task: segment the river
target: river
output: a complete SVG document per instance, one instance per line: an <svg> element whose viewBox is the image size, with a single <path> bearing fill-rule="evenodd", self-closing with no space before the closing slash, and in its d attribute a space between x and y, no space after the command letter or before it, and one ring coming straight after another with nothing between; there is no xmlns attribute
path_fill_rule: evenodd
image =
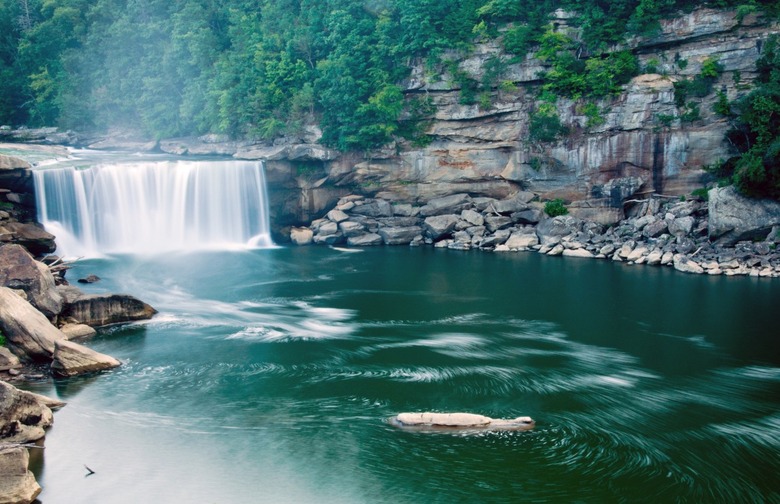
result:
<svg viewBox="0 0 780 504"><path fill-rule="evenodd" d="M136 294L161 312L149 322L106 328L87 344L122 360L123 367L103 374L34 385L35 390L66 401L33 464L42 488L41 503L300 503L733 502L780 502L780 347L777 330L780 282L768 279L695 276L661 268L524 253L493 253L383 247L350 252L324 247L266 249L109 256L78 261L67 275L72 280L94 273L103 280L83 287L86 291ZM402 411L468 411L496 417L532 416L538 424L531 432L429 433L399 431L385 420Z"/></svg>

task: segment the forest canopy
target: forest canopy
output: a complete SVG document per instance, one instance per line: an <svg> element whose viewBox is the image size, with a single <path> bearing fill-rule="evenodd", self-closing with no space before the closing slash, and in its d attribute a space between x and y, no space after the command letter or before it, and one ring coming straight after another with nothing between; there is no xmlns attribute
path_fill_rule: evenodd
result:
<svg viewBox="0 0 780 504"><path fill-rule="evenodd" d="M441 57L449 49L468 50L476 39L500 37L508 53L520 56L556 41L545 40L550 13L560 8L576 13L573 22L583 28L585 53L602 51L630 35L650 35L658 30L662 17L693 8L704 2L685 0L133 0L0 0L0 125L51 125L80 130L120 127L160 138L218 132L235 137L269 138L300 133L312 121L322 128L324 144L347 151L379 147L397 136L414 137L418 132L399 119L425 114L426 103L405 99L400 86L415 58L425 60L430 68L447 63ZM635 70L630 53L624 52L609 60L590 62L603 77L590 84L586 76L556 73L558 60L546 78L547 92L575 95L609 93ZM776 1L714 0L708 6L776 9ZM480 85L495 88L502 84L495 80L476 84L452 67L455 79L462 78L464 100L477 100L473 93ZM568 64L591 70L584 61L562 62Z"/></svg>

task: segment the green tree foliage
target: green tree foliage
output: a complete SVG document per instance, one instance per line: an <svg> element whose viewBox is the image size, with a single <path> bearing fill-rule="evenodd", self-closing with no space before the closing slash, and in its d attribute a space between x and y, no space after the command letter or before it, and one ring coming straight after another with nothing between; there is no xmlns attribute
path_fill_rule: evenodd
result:
<svg viewBox="0 0 780 504"><path fill-rule="evenodd" d="M728 168L738 189L747 195L780 199L780 39L774 35L764 46L762 55L757 64L758 77L755 89L742 99L732 105L738 114L734 129L727 135L741 155L730 163Z"/></svg>
<svg viewBox="0 0 780 504"><path fill-rule="evenodd" d="M428 60L428 68L450 76L461 90L461 102L489 108L494 93L513 92L504 75L509 60L495 58L487 63L479 80L448 62L467 53L476 38L496 38L517 58L535 51L548 62L544 89L560 96L596 98L616 92L637 70L633 54L610 50L629 35L652 35L662 16L702 4L700 0L133 0L0 0L0 123L60 126L81 129L125 128L160 137L222 132L239 137L299 136L307 124L317 122L323 131L323 143L341 149L358 150L375 148L400 137L416 142L430 141L421 128L431 113L420 114L411 96L404 96L401 86L412 60ZM569 23L581 27L582 39L575 42L552 27L549 14L560 8L572 13ZM779 10L776 0L713 0L715 7L741 7L742 18L756 9ZM542 138L557 130L551 113L537 116Z"/></svg>

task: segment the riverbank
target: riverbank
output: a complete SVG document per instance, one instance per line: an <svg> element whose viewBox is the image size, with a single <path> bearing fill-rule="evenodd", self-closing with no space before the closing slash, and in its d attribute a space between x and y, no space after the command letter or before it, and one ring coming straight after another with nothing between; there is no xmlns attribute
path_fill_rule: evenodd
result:
<svg viewBox="0 0 780 504"><path fill-rule="evenodd" d="M98 372L120 366L120 361L74 341L86 339L96 334L95 328L110 324L150 318L157 311L129 295L88 295L68 283L64 276L68 268L56 257L43 255L56 251L55 237L43 230L36 221L34 189L30 172L31 166L26 160L0 154L0 503L31 503L42 490L29 468L29 449L42 449L46 430L54 421L52 410L64 406L61 402L16 388L12 383L23 384ZM44 160L67 152L60 148L31 149L26 146L18 146L17 151Z"/></svg>
<svg viewBox="0 0 780 504"><path fill-rule="evenodd" d="M464 193L430 200L424 205L394 204L386 200L353 195L345 197L321 219L313 221L309 227L291 229L291 241L298 245L315 244L361 246L392 245L431 246L459 250L473 249L496 252L532 251L547 255L610 260L630 264L672 267L681 272L714 275L747 275L757 277L780 277L780 204L772 201L756 202L740 196L731 187L709 190L708 201L653 196L633 202L627 210L628 218L609 226L567 215L548 216L555 207L539 202L535 194L522 191L505 199L473 198ZM566 212L565 206L558 204L559 212Z"/></svg>

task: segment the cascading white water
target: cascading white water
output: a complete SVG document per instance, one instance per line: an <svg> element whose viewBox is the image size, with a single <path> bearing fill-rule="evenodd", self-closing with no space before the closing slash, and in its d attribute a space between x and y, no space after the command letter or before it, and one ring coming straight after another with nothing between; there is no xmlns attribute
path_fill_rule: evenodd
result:
<svg viewBox="0 0 780 504"><path fill-rule="evenodd" d="M263 166L260 162L236 161L189 161L179 160L97 164L85 168L73 167L46 168L34 171L39 219L46 229L57 237L58 254L68 257L81 256L91 257L109 253L156 253L180 250L242 248L260 248L273 246L270 235L269 216Z"/></svg>

